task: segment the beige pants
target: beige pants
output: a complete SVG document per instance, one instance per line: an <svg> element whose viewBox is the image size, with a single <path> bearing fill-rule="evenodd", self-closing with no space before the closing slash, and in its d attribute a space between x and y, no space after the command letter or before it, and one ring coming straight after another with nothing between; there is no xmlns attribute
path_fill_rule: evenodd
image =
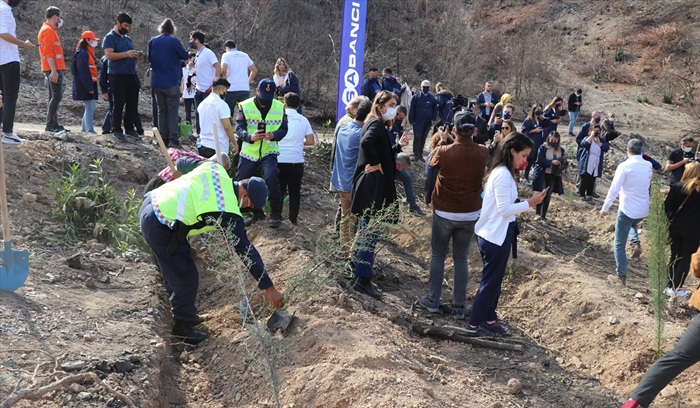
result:
<svg viewBox="0 0 700 408"><path fill-rule="evenodd" d="M352 241L354 237L354 233L356 218L351 212L351 192L340 192L341 213L340 230L340 235L341 253L345 258L349 258L351 254L350 253Z"/></svg>

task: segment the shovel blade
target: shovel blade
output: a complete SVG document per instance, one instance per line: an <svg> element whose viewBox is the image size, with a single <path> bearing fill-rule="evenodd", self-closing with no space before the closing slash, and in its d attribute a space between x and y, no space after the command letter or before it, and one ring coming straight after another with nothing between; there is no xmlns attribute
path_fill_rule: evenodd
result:
<svg viewBox="0 0 700 408"><path fill-rule="evenodd" d="M0 251L0 259L2 263L0 267L0 290L13 291L19 288L25 283L29 273L29 255L27 251L12 251L10 242L5 242L5 247L3 251Z"/></svg>
<svg viewBox="0 0 700 408"><path fill-rule="evenodd" d="M285 335L291 324L294 318L295 313L294 311L291 315L285 312L279 311L275 311L270 317L267 322L267 326L269 331L274 334L277 330L281 331L282 335Z"/></svg>

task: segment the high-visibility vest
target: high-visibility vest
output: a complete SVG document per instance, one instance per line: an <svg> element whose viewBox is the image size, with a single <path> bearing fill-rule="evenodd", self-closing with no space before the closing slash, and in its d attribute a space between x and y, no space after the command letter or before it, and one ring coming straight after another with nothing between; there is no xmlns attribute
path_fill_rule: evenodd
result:
<svg viewBox="0 0 700 408"><path fill-rule="evenodd" d="M257 161L270 154L279 155L279 149L277 141L271 141L264 139L252 143L244 142L239 155L251 161ZM261 113L255 104L254 97L246 100L240 103L239 107L243 112L246 119L247 131L251 135L258 130L258 123L263 121ZM278 101L273 99L270 109L264 121L266 125L266 132L272 132L280 128L284 117L284 105Z"/></svg>
<svg viewBox="0 0 700 408"><path fill-rule="evenodd" d="M241 215L231 179L221 164L207 161L201 164L192 171L152 191L152 202L155 214L160 222L171 228L179 221L186 226L189 230L187 235L195 235L216 228L207 224L205 217L208 213L216 217L219 213L226 212Z"/></svg>

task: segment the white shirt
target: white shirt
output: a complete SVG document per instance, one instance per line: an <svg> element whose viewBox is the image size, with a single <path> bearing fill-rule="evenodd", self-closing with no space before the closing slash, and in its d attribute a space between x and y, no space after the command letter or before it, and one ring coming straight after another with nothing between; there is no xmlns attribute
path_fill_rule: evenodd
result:
<svg viewBox="0 0 700 408"><path fill-rule="evenodd" d="M227 66L227 79L230 83L229 92L240 91L250 91L249 79L249 69L254 63L250 57L245 53L234 49L223 54L221 60L222 67L225 63Z"/></svg>
<svg viewBox="0 0 700 408"><path fill-rule="evenodd" d="M475 234L496 245L502 245L506 237L509 223L515 220L516 215L529 209L529 205L527 201L515 203L518 196L517 186L512 174L506 167L502 165L494 169L489 176L484 189L484 195L480 217L475 226Z"/></svg>
<svg viewBox="0 0 700 408"><path fill-rule="evenodd" d="M8 4L3 1L0 1L0 34L9 34L16 38L16 22L12 13L12 9ZM19 51L18 46L0 38L0 66L11 62L20 62Z"/></svg>
<svg viewBox="0 0 700 408"><path fill-rule="evenodd" d="M307 118L300 114L294 109L285 109L288 122L288 130L286 136L278 142L280 153L277 158L278 163L304 163L303 149L306 135L314 134L312 128Z"/></svg>
<svg viewBox="0 0 700 408"><path fill-rule="evenodd" d="M653 173L652 164L640 155L633 155L618 165L612 182L605 201L601 210L607 213L615 199L620 196L619 210L623 212L627 217L634 219L640 219L645 217L649 214L650 204L650 193L651 181Z"/></svg>
<svg viewBox="0 0 700 408"><path fill-rule="evenodd" d="M216 69L213 65L219 62L213 51L206 47L202 47L197 54L195 58L195 67L197 75L197 90L204 92L211 87L213 81L216 75Z"/></svg>
<svg viewBox="0 0 700 408"><path fill-rule="evenodd" d="M185 99L193 99L195 94L196 84L196 76L193 76L190 81L191 81L192 85L191 91L188 91L187 86L188 75L189 76L191 72L189 68L185 67L181 69L183 73L182 83L182 87L183 91L182 96Z"/></svg>
<svg viewBox="0 0 700 408"><path fill-rule="evenodd" d="M445 219L458 222L465 221L475 221L479 218L480 210L472 212L464 213L460 213L448 212L439 210L435 210L435 214L436 214Z"/></svg>
<svg viewBox="0 0 700 408"><path fill-rule="evenodd" d="M213 133L213 126L217 127L217 134L219 141L219 152L228 154L230 141L221 122L221 119L229 119L231 116L229 106L221 98L218 94L211 93L200 103L197 109L199 116L200 126L201 130L200 135L200 145L206 147L215 149Z"/></svg>

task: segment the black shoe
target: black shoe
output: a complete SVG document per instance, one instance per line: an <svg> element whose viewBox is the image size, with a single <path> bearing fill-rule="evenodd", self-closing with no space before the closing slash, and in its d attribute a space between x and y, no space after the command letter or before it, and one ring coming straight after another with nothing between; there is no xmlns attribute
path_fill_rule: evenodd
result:
<svg viewBox="0 0 700 408"><path fill-rule="evenodd" d="M55 133L61 131L61 129L57 126L48 126L48 124L45 128L45 131L48 132Z"/></svg>
<svg viewBox="0 0 700 408"><path fill-rule="evenodd" d="M600 198L600 195L595 192L594 191L591 195L591 197L596 198L596 199Z"/></svg>
<svg viewBox="0 0 700 408"><path fill-rule="evenodd" d="M180 150L184 150L182 146L178 140L176 139L177 140L172 140L168 142L167 147L172 148L178 149Z"/></svg>
<svg viewBox="0 0 700 408"><path fill-rule="evenodd" d="M498 336L508 337L512 336L509 329L498 322L492 323L494 324L483 323L482 326L484 328Z"/></svg>
<svg viewBox="0 0 700 408"><path fill-rule="evenodd" d="M142 140L142 137L134 130L129 130L131 131L127 131L126 134L131 137L138 141Z"/></svg>
<svg viewBox="0 0 700 408"><path fill-rule="evenodd" d="M380 300L382 296L381 292L375 287L370 278L364 278L358 277L355 281L352 286L353 289L361 293L363 293L378 300Z"/></svg>
<svg viewBox="0 0 700 408"><path fill-rule="evenodd" d="M272 213L268 222L269 226L273 228L278 228L281 224L282 223L281 218L281 214L277 213Z"/></svg>
<svg viewBox="0 0 700 408"><path fill-rule="evenodd" d="M113 133L110 131L112 130L106 131L108 130L105 130L100 134L105 135Z"/></svg>
<svg viewBox="0 0 700 408"><path fill-rule="evenodd" d="M426 216L425 212L419 207L416 204L416 206L409 209L409 213L413 214L419 217L423 217Z"/></svg>
<svg viewBox="0 0 700 408"><path fill-rule="evenodd" d="M197 345L208 339L209 335L205 332L199 330L193 329L192 322L190 322L175 320L174 325L172 332L173 336L174 336L183 342L190 345Z"/></svg>
<svg viewBox="0 0 700 408"><path fill-rule="evenodd" d="M128 142L126 138L122 132L114 132L114 135L118 142L122 143L126 143Z"/></svg>

